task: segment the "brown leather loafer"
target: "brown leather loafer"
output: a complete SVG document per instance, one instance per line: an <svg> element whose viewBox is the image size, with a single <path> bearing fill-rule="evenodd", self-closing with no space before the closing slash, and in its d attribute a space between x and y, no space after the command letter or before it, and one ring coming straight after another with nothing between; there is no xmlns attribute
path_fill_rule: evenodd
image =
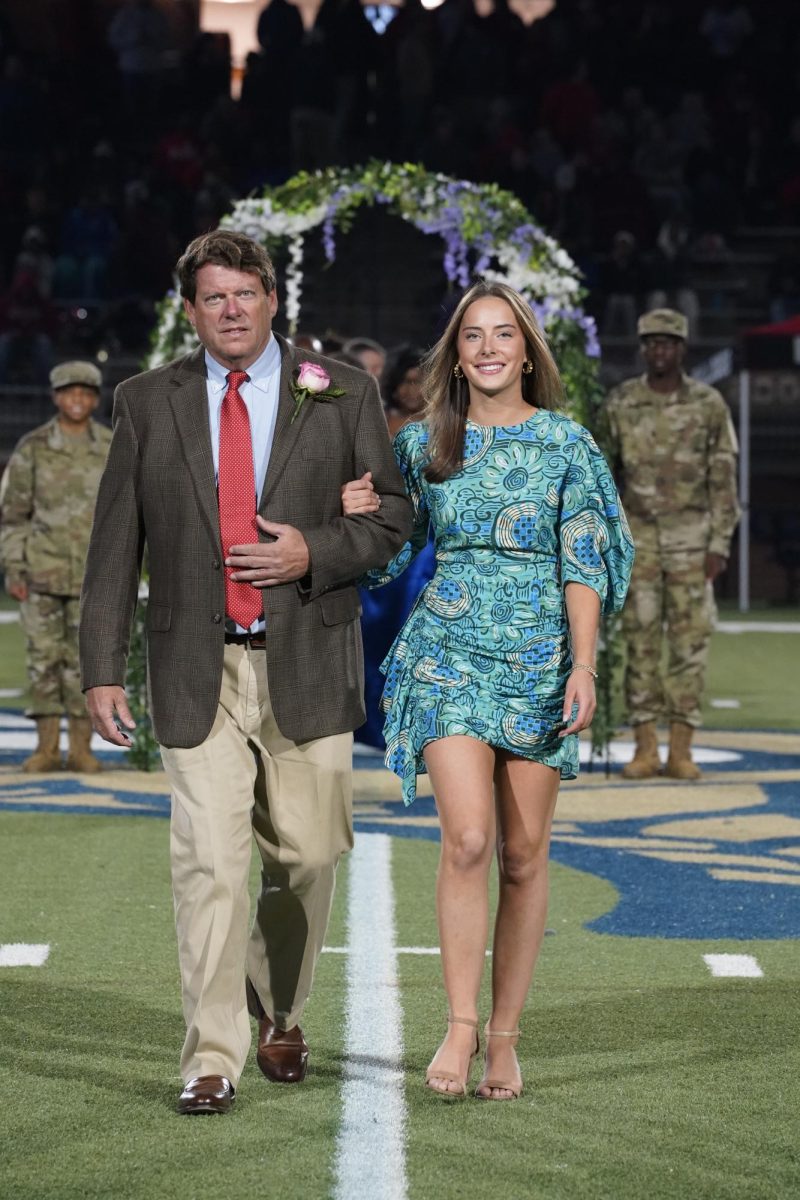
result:
<svg viewBox="0 0 800 1200"><path fill-rule="evenodd" d="M259 1020L259 1033L256 1057L258 1065L265 1077L275 1083L299 1083L306 1077L309 1049L301 1029L298 1025L288 1030L280 1030L267 1015L251 983L247 979L247 995L249 1012Z"/></svg>
<svg viewBox="0 0 800 1200"><path fill-rule="evenodd" d="M274 1083L296 1083L304 1080L307 1070L309 1049L301 1029L298 1025L286 1031L278 1029L266 1015L260 1022L257 1055L257 1062L263 1074Z"/></svg>
<svg viewBox="0 0 800 1200"><path fill-rule="evenodd" d="M219 1075L210 1075L195 1078L187 1082L179 1098L178 1105L178 1112L183 1115L202 1114L226 1114L231 1110L235 1097L235 1089L227 1078Z"/></svg>

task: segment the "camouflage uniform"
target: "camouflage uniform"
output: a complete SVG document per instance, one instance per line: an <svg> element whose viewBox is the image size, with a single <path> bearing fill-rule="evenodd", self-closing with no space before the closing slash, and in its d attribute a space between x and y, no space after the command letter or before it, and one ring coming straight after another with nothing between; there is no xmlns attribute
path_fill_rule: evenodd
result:
<svg viewBox="0 0 800 1200"><path fill-rule="evenodd" d="M718 391L684 375L678 391L670 395L651 391L644 376L624 382L610 393L605 405L602 438L617 478L636 547L636 561L622 620L628 650L625 689L630 721L634 726L663 717L695 727L700 724L702 691L715 609L712 585L706 578L705 557L709 552L728 558L731 538L739 517L735 466L737 443L727 406ZM665 625L667 642L665 670L661 669Z"/></svg>
<svg viewBox="0 0 800 1200"><path fill-rule="evenodd" d="M79 681L77 632L79 599L96 497L111 441L111 431L91 419L87 434L77 436L63 433L57 416L21 439L13 452L0 485L0 562L5 570L7 587L23 581L28 586L28 598L21 602L21 619L26 636L30 687L29 716L50 716L63 714L85 718L86 708Z"/></svg>

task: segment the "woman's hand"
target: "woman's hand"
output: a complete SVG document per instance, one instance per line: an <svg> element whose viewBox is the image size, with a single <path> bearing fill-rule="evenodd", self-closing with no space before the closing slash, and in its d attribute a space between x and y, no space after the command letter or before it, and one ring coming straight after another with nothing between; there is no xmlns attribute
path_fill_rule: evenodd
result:
<svg viewBox="0 0 800 1200"><path fill-rule="evenodd" d="M372 473L368 471L360 478L344 484L341 489L342 507L344 516L349 516L379 511L381 500L375 491L372 481Z"/></svg>
<svg viewBox="0 0 800 1200"><path fill-rule="evenodd" d="M595 682L593 677L586 669L574 669L570 675L566 687L563 713L562 715L564 722L571 722L558 735L562 738L573 733L577 733L590 726L596 709ZM574 720L572 718L573 708L577 704L577 710Z"/></svg>

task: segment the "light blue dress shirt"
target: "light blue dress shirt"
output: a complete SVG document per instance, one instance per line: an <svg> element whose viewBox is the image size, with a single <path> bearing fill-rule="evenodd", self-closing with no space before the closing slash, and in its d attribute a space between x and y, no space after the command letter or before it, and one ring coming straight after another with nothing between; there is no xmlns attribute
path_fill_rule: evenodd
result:
<svg viewBox="0 0 800 1200"><path fill-rule="evenodd" d="M256 505L263 489L273 442L278 409L281 357L280 348L274 336L270 335L270 339L261 355L247 370L249 378L239 390L248 412L251 433L256 490ZM206 351L205 356L211 442L215 479L218 484L220 420L222 403L227 389L228 368L223 366ZM254 632L264 628L264 621L260 620L254 623L250 631ZM237 625L237 631L243 631L241 627Z"/></svg>

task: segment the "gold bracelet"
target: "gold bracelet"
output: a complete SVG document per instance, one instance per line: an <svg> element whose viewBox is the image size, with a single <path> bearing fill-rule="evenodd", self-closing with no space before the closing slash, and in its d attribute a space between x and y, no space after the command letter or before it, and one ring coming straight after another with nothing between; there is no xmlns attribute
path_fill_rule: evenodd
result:
<svg viewBox="0 0 800 1200"><path fill-rule="evenodd" d="M579 663L573 663L572 666L571 671L582 670L587 671L595 681L598 677L598 673L596 669L589 664Z"/></svg>

